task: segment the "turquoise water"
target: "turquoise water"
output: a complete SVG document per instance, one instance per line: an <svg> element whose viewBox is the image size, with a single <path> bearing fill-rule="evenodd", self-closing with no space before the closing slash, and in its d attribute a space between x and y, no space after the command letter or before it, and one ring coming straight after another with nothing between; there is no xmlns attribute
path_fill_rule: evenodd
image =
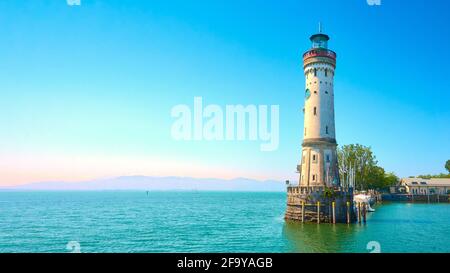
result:
<svg viewBox="0 0 450 273"><path fill-rule="evenodd" d="M69 252L66 248L69 241L78 241L82 252L369 252L366 245L372 241L379 242L382 252L450 252L450 204L412 204L390 203L376 206L376 212L369 215L367 225L326 225L285 223L283 216L285 208L285 193L187 192L130 192L105 192L0 192L0 252Z"/></svg>

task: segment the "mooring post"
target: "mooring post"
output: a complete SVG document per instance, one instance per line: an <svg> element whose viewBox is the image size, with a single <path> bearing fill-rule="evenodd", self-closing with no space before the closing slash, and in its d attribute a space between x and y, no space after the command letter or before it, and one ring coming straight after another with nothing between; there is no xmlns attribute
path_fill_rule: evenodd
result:
<svg viewBox="0 0 450 273"><path fill-rule="evenodd" d="M347 224L350 224L350 202L347 201L346 205L347 203Z"/></svg>
<svg viewBox="0 0 450 273"><path fill-rule="evenodd" d="M304 218L305 210L305 203L306 202L302 201L302 217L301 215L302 219L301 218L302 222L303 223L304 223L305 217Z"/></svg>
<svg viewBox="0 0 450 273"><path fill-rule="evenodd" d="M318 201L317 204L317 223L320 224L320 201Z"/></svg>
<svg viewBox="0 0 450 273"><path fill-rule="evenodd" d="M336 203L334 202L331 203L331 207L333 210L333 224L336 224Z"/></svg>
<svg viewBox="0 0 450 273"><path fill-rule="evenodd" d="M362 219L361 215L362 217L361 212L361 204L362 203L358 202L358 207L357 205L358 209L358 221L360 224Z"/></svg>
<svg viewBox="0 0 450 273"><path fill-rule="evenodd" d="M366 223L366 216L367 208L367 204L364 203L363 206L363 212L362 210L363 214L363 222Z"/></svg>

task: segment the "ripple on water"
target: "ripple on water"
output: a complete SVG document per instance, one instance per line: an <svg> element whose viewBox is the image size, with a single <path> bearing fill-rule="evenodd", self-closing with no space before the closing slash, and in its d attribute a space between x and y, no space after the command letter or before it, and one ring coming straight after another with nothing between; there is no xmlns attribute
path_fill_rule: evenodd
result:
<svg viewBox="0 0 450 273"><path fill-rule="evenodd" d="M450 238L447 233L450 222L450 204L433 205L423 205L394 203L377 206L377 211L369 216L367 226L351 225L328 225L285 223L284 219L285 201L285 193L184 192L150 192L148 196L143 192L0 192L0 252L67 252L66 246L69 241L79 241L82 252L366 252L367 243L371 241L379 241L383 252L450 252Z"/></svg>

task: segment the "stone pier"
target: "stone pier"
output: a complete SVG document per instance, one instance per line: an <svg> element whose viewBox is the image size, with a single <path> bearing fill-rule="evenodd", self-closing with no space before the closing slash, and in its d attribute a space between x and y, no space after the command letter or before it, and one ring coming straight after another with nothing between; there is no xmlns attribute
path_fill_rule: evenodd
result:
<svg viewBox="0 0 450 273"><path fill-rule="evenodd" d="M356 222L356 214L353 205L353 194L351 191L338 188L328 188L318 187L316 188L308 187L288 186L287 207L284 219L289 220L302 222L323 223L352 223Z"/></svg>

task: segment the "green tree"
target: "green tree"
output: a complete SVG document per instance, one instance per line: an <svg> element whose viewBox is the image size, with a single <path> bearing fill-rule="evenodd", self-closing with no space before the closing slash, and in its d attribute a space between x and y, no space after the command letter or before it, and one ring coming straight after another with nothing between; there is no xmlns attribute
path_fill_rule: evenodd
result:
<svg viewBox="0 0 450 273"><path fill-rule="evenodd" d="M379 189L384 187L385 170L382 168L378 166L373 166L368 170L367 175L365 182L364 189Z"/></svg>
<svg viewBox="0 0 450 273"><path fill-rule="evenodd" d="M396 185L399 181L399 178L393 173L386 173L384 169L377 165L378 163L370 147L365 146L358 144L351 144L343 146L338 149L338 159L340 179L343 186L348 186L350 180L354 179L355 183L354 187L359 190L376 189L384 189L390 186Z"/></svg>
<svg viewBox="0 0 450 273"><path fill-rule="evenodd" d="M448 174L440 173L442 174L430 175L432 174L425 175L421 175L417 176L417 177L425 179L438 178L450 178L450 173Z"/></svg>
<svg viewBox="0 0 450 273"><path fill-rule="evenodd" d="M398 177L392 172L390 172L385 174L385 178L384 179L385 183L384 187L388 187L397 185L400 181L399 177Z"/></svg>
<svg viewBox="0 0 450 273"><path fill-rule="evenodd" d="M349 180L354 176L355 184L355 188L362 190L367 188L369 172L374 171L373 169L377 163L376 159L370 147L365 146L358 144L352 144L346 145L338 149L338 158L339 170L341 182L344 186L348 186Z"/></svg>
<svg viewBox="0 0 450 273"><path fill-rule="evenodd" d="M445 166L446 170L450 173L450 160L447 160Z"/></svg>

